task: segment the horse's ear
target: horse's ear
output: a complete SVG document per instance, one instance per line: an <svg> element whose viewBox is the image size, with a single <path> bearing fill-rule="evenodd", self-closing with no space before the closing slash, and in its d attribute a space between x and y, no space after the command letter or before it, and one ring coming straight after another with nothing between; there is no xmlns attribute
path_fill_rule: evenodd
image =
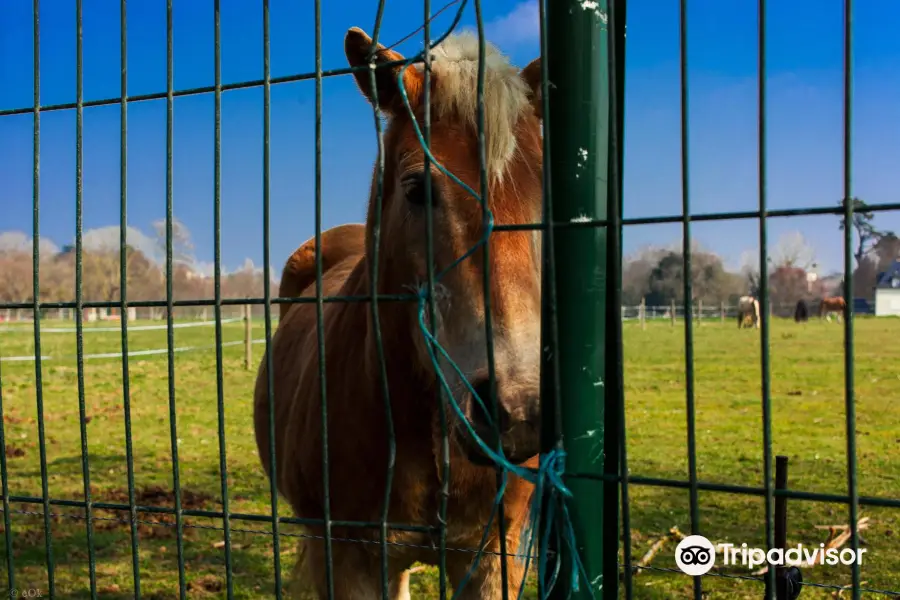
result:
<svg viewBox="0 0 900 600"><path fill-rule="evenodd" d="M527 84L530 91L530 101L537 117L543 119L543 105L541 81L541 59L539 56L521 70L521 76Z"/></svg>
<svg viewBox="0 0 900 600"><path fill-rule="evenodd" d="M388 67L374 68L385 63L405 60L401 54L386 48L379 43L375 49L374 55L370 57L372 46L372 40L364 31L357 27L352 27L347 32L344 43L346 56L350 66L356 68L368 66L370 68L354 71L353 73L357 86L370 103L377 106L383 111L389 114L405 109L398 84L398 75L403 66L399 64ZM403 77L404 85L410 104L413 108L421 92L422 76L411 66L405 70ZM375 86L373 91L371 72L374 72Z"/></svg>

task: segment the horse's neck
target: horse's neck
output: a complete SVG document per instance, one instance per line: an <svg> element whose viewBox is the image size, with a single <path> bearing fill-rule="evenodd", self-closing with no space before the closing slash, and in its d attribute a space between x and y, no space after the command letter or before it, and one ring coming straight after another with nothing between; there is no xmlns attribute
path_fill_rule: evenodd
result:
<svg viewBox="0 0 900 600"><path fill-rule="evenodd" d="M408 394L418 396L429 389L428 378L417 372L413 365L418 365L415 335L422 335L414 326L414 319L410 312L416 309L412 301L381 300L378 304L378 317L376 321L370 301L349 303L344 307L350 312L344 316L360 326L357 335L364 334L365 343L354 346L359 354L355 357L359 365L365 369L365 378L377 389L381 388L381 362L383 358L391 395L403 396ZM369 273L370 265L366 257L362 257L347 279L342 294L350 296L369 296L372 292ZM395 289L378 289L379 294L395 293Z"/></svg>

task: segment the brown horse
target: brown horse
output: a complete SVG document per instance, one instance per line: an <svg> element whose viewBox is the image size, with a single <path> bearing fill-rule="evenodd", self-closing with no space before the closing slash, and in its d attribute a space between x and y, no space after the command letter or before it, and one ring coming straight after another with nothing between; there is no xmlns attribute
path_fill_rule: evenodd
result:
<svg viewBox="0 0 900 600"><path fill-rule="evenodd" d="M819 308L819 318L826 318L829 320L832 313L836 314L838 322L841 322L846 311L847 307L846 301L843 297L838 296L834 297L824 297L821 301Z"/></svg>
<svg viewBox="0 0 900 600"><path fill-rule="evenodd" d="M440 409L447 415L450 465L447 504L447 547L486 550L459 598L497 599L502 593L499 531L495 521L484 546L480 545L496 494L496 469L451 410L439 404L438 384L415 302L379 302L379 317L395 442L394 475L387 512L389 522L437 526L443 481ZM324 318L329 504L331 520L380 522L389 461L389 436L372 309L367 303L325 303ZM325 479L316 306L299 304L284 310L272 343L276 470L271 472L266 360L259 366L254 399L255 433L262 465L299 518L323 519ZM535 231L511 230L492 237L489 267L501 448L510 463L536 468L539 448L540 236ZM397 82L401 73L410 108L420 124L424 122L424 75L420 65L354 72L360 91L389 119L384 135L384 169L378 270L380 294L407 294L427 280L424 154ZM542 181L542 141L538 58L520 71L486 43L484 110L488 203L496 224L526 224L541 219ZM431 88L431 153L437 161L473 190L480 190L477 115L478 40L474 35L450 36L433 50ZM436 302L436 337L474 389L487 402L488 375L482 253L480 249L444 274ZM482 207L475 197L431 164L435 273L450 266L484 236ZM323 233L323 295L369 295L370 271L375 241L376 183L374 172L363 242L355 226ZM378 529L332 525L333 583L337 600L381 597L381 546L340 540L380 540ZM416 562L435 564L438 559L433 536L394 528L389 531L388 573L391 599L409 599L409 568ZM310 525L295 572L297 582L319 599L326 597L324 526ZM534 485L510 474L503 501L508 552L518 551ZM293 296L315 296L314 239L300 246L285 268L282 289ZM466 420L487 440L488 419L451 366L441 360L442 371ZM370 37L355 27L345 37L345 53L351 67L369 66ZM449 551L445 560L451 585L458 587L473 562L473 553ZM506 559L509 596L515 595L525 574L522 558ZM403 60L402 55L378 45L373 63Z"/></svg>
<svg viewBox="0 0 900 600"><path fill-rule="evenodd" d="M322 247L320 256L323 274L342 261L354 255L360 255L364 252L365 234L365 226L361 224L344 224L321 232ZM295 250L286 263L283 269L279 286L279 298L298 297L310 286L315 284L316 274L315 238L311 238ZM279 319L283 320L287 312L294 304L279 304Z"/></svg>

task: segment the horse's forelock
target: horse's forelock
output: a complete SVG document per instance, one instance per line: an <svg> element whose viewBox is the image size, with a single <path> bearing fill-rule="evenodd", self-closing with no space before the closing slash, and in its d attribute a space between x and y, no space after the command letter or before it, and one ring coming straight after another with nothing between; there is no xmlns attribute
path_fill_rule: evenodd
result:
<svg viewBox="0 0 900 600"><path fill-rule="evenodd" d="M517 124L522 114L530 105L528 85L520 75L520 71L494 46L485 40L484 45L485 58L484 83L483 89L485 148L487 168L493 177L502 180L517 149ZM474 33L467 31L447 38L432 51L432 68L435 84L431 101L437 116L458 119L468 128L477 131L478 119L478 77L479 39Z"/></svg>

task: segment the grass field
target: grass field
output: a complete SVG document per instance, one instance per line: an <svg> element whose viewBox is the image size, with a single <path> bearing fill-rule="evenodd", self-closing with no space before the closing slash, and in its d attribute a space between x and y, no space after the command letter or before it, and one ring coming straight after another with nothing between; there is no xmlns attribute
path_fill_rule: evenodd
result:
<svg viewBox="0 0 900 600"><path fill-rule="evenodd" d="M812 492L847 493L842 326L815 320L803 325L775 319L770 330L774 452L790 457L790 488ZM738 330L731 320L705 322L695 329L695 385L698 476L702 481L760 487L762 483L762 430L758 331ZM650 323L646 332L630 321L625 327L627 427L630 472L635 475L687 480L684 338L682 324ZM863 496L900 497L900 319L856 319L855 360L859 489ZM176 434L184 508L221 510L215 352L208 349L175 354ZM172 462L167 355L133 357L129 362L134 477L138 505L172 506ZM83 492L75 340L73 333L45 334L41 354L55 357L43 365L43 395L49 494L54 499L83 500ZM84 378L91 488L94 502L128 503L121 358L85 360ZM261 345L254 346L254 370L244 370L241 344L223 348L225 427L230 511L265 515L270 509L269 488L258 462L251 422L251 392ZM9 494L41 497L34 362L3 362L0 366ZM635 560L672 527L691 531L687 490L632 485L631 494L632 553ZM139 530L141 591L144 598L175 598L178 590L176 535L169 515L141 513ZM104 598L133 598L132 552L127 514L96 510L94 526L98 588ZM51 522L57 597L86 598L88 586L88 553L83 509L53 505ZM700 491L702 532L713 540L764 546L764 503L759 497ZM190 597L225 597L225 563L220 520L185 516L184 550ZM271 597L274 579L272 540L265 523L232 521L234 591L237 598ZM900 510L864 507L860 514L871 518L861 576L867 588L900 591ZM42 504L12 503L12 535L16 588L47 590ZM815 526L846 523L847 511L842 504L789 501L788 544L819 545L829 533ZM691 579L680 573L645 571L633 578L637 599L690 598ZM711 598L761 598L761 584L707 576L702 581ZM35 352L31 333L0 331L0 357L27 355ZM850 584L849 566L820 566L804 570L804 581L835 585ZM117 332L84 334L85 354L120 352L122 342ZM213 327L195 327L174 330L175 346L209 346L215 343ZM166 331L133 331L129 336L130 351L166 348ZM433 569L415 574L414 587L421 597L435 597L436 579ZM286 579L293 564L296 537L281 538L282 571ZM675 569L671 543L654 559L653 567ZM225 342L239 342L243 337L242 323L223 325ZM831 589L804 588L801 598L833 598ZM6 541L0 543L0 570L6 573ZM254 338L263 337L262 323L254 324ZM747 569L722 572L746 575ZM68 326L50 321L44 327ZM281 515L290 517L282 501Z"/></svg>

